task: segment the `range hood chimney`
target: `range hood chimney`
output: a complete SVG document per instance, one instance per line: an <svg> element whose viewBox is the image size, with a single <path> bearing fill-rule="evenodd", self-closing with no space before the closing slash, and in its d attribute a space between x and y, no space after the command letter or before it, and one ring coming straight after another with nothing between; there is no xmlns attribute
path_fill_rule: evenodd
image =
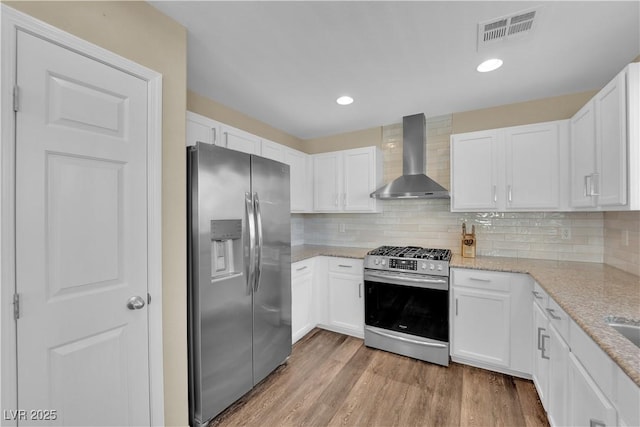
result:
<svg viewBox="0 0 640 427"><path fill-rule="evenodd" d="M422 113L403 117L403 175L392 181L370 194L371 198L386 199L417 198L437 198L446 199L450 198L448 190L443 187L432 179L425 175L426 167L425 147L426 135L426 116Z"/></svg>

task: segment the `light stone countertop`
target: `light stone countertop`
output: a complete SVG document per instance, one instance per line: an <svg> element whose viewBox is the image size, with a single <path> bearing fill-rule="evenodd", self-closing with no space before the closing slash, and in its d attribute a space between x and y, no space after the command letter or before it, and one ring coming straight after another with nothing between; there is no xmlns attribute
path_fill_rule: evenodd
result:
<svg viewBox="0 0 640 427"><path fill-rule="evenodd" d="M317 256L330 256L348 258L353 258L364 259L364 257L372 248L347 247L312 245L301 245L297 246L292 246L291 257L293 263Z"/></svg>
<svg viewBox="0 0 640 427"><path fill-rule="evenodd" d="M620 367L636 384L640 387L640 349L603 321L606 316L611 315L640 321L640 277L625 272L605 264L493 257L464 258L455 254L450 263L451 267L530 274L565 311Z"/></svg>

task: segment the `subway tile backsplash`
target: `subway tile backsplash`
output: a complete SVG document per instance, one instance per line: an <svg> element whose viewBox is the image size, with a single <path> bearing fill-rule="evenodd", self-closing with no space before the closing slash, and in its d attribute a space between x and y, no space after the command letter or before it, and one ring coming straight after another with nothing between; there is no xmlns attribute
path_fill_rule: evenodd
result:
<svg viewBox="0 0 640 427"><path fill-rule="evenodd" d="M634 274L640 274L640 212L611 213L593 212L544 212L500 213L496 212L450 213L449 200L429 200L401 200L379 201L383 206L383 212L376 214L304 214L292 215L292 242L297 243L373 248L385 244L448 248L459 255L461 226L463 222L476 227L478 255L594 262L604 262ZM451 114L427 119L427 174L446 188L450 188L449 163L449 139L451 132ZM384 157L384 183L402 174L402 123L383 127L381 147ZM627 234L628 229L628 242L622 240ZM339 231L343 223L345 232Z"/></svg>

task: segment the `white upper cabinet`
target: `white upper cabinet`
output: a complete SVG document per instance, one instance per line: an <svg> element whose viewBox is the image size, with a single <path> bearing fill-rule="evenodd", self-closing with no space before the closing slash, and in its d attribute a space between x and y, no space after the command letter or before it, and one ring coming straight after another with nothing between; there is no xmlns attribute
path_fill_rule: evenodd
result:
<svg viewBox="0 0 640 427"><path fill-rule="evenodd" d="M561 155L560 136L560 127L558 123L545 123L541 124L504 129L506 179L506 210L517 209L521 210L530 209L557 209L559 205L560 182L559 167L559 160Z"/></svg>
<svg viewBox="0 0 640 427"><path fill-rule="evenodd" d="M320 212L377 212L379 207L375 200L369 194L382 184L382 157L377 147L368 147L313 155L314 210Z"/></svg>
<svg viewBox="0 0 640 427"><path fill-rule="evenodd" d="M561 209L560 196L566 187L566 178L560 174L560 163L564 157L564 150L568 136L568 121L551 122L452 135L451 140L451 211L477 211L481 210L514 211L532 210L539 211Z"/></svg>
<svg viewBox="0 0 640 427"><path fill-rule="evenodd" d="M455 135L451 136L451 181L452 185L451 198L451 211L496 210L497 206L498 174L497 159L498 144L496 131L484 131Z"/></svg>
<svg viewBox="0 0 640 427"><path fill-rule="evenodd" d="M311 158L308 154L286 147L283 148L283 162L290 166L291 194L291 212L311 212L313 209L313 162Z"/></svg>
<svg viewBox="0 0 640 427"><path fill-rule="evenodd" d="M597 210L636 210L640 208L640 64L634 63L629 65L608 84L571 119L570 163L571 167L571 207L575 208Z"/></svg>
<svg viewBox="0 0 640 427"><path fill-rule="evenodd" d="M213 144L243 152L257 155L288 164L290 168L291 198L291 212L311 212L313 208L313 176L312 172L313 164L310 155L293 149L289 147L257 136L192 112L187 112L186 135L186 142L188 146L193 145L198 141Z"/></svg>
<svg viewBox="0 0 640 427"><path fill-rule="evenodd" d="M233 127L223 124L221 126L221 134L222 138L221 145L227 148L247 153L259 155L261 154L261 139L255 135L249 133Z"/></svg>
<svg viewBox="0 0 640 427"><path fill-rule="evenodd" d="M220 129L220 123L207 117L187 111L186 116L186 146L194 146L197 142L201 142L219 145L217 141Z"/></svg>

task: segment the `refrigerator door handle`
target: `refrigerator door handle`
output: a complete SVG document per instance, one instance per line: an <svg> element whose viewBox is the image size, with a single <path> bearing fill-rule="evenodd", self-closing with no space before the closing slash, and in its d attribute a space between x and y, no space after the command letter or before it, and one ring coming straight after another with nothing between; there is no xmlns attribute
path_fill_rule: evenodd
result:
<svg viewBox="0 0 640 427"><path fill-rule="evenodd" d="M244 255L247 290L247 295L251 294L251 291L254 283L255 273L255 227L254 202L252 193L246 192L245 195L245 203L247 227L249 235L248 238L249 243L248 246L248 254L245 245L245 251Z"/></svg>
<svg viewBox="0 0 640 427"><path fill-rule="evenodd" d="M263 237L262 221L259 197L257 193L254 193L254 208L256 221L257 239L256 243L255 280L254 292L258 291L260 282L262 267L262 259Z"/></svg>

